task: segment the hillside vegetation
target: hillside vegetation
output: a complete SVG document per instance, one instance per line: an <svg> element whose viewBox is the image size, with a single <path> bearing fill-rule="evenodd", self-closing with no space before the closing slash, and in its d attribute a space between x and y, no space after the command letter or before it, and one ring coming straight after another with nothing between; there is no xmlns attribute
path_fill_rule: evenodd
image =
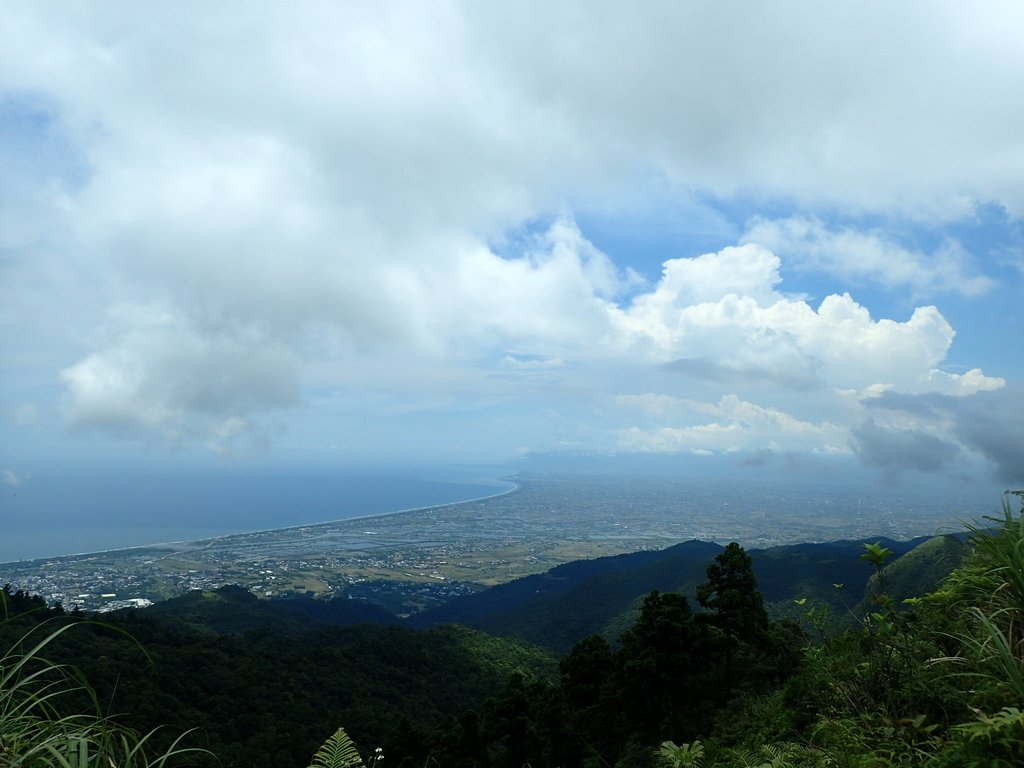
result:
<svg viewBox="0 0 1024 768"><path fill-rule="evenodd" d="M466 624L495 635L519 638L561 654L567 653L577 641L596 633L613 642L635 622L643 597L653 590L686 594L691 601L706 576L707 563L725 550L722 545L694 540L664 549L567 563L540 574L526 577L454 600L410 618L409 625L424 628L450 623ZM826 543L788 545L749 551L759 588L770 615L800 619L802 612L793 600L806 597L829 606L836 621L852 618L848 610L863 600L871 573L859 559L865 541L841 541ZM883 538L870 540L888 548L899 561L923 548L913 559L914 565L904 570L907 594L919 595L935 586L958 562L950 549L934 547L932 539L919 538L904 543ZM955 537L940 537L962 544Z"/></svg>
<svg viewBox="0 0 1024 768"><path fill-rule="evenodd" d="M360 741L394 744L406 730L406 721L426 730L466 708L480 707L516 671L534 679L556 675L556 661L544 652L516 641L492 637L465 627L445 626L424 633L397 626L364 625L339 627L311 622L303 632L295 632L293 607L252 601L240 590L227 589L216 593L196 593L180 600L182 615L173 619L175 600L157 613L134 611L89 622L46 607L43 601L18 592L5 592L9 618L0 624L0 646L18 658L19 639L29 632L41 637L56 633L46 646L47 657L74 666L73 693L59 698L54 716L76 716L100 710L117 714L108 723L144 731L163 726L149 741L152 747L165 750L179 734L194 728L186 743L213 751L224 768L266 765L278 768L302 768L325 737L341 723ZM194 625L208 610L234 619L219 621L220 633ZM167 765L215 765L201 756L189 754ZM89 697L80 681L88 679L94 688ZM262 617L269 629L252 629ZM0 745L5 744L4 722L0 722Z"/></svg>
<svg viewBox="0 0 1024 768"><path fill-rule="evenodd" d="M703 612L693 614L684 595L652 593L643 601L637 622L614 649L599 635L579 642L562 662L558 682L527 685L515 680L497 699L505 731L494 731L486 709L478 720L469 714L432 738L430 755L446 766L495 765L652 766L722 768L945 766L1024 766L1024 521L1006 505L995 529L975 530L966 544L956 538L936 540L901 563L883 541L863 544L857 562L871 573L863 612L839 631L826 600L796 599L811 637L797 635L792 624L767 621L742 552L727 548L707 567L707 581L695 590ZM936 590L899 600L915 578L945 571L958 565Z"/></svg>
<svg viewBox="0 0 1024 768"><path fill-rule="evenodd" d="M451 624L420 631L386 624L343 626L364 619L393 622L371 605L267 603L236 589L200 592L150 608L86 623L21 592L3 591L7 617L0 625L2 695L25 706L0 710L0 766L266 766L304 768L321 745L317 765L353 765L352 737L370 766L474 766L708 766L1010 766L1024 763L1024 522L1006 506L994 529L904 545L884 540L747 551L692 541L661 553L574 563L451 607L521 634L532 611L549 646L570 643L560 660L534 646ZM56 733L61 749L22 759L24 725L40 733ZM45 637L46 656L68 666L52 679L53 666L43 663L28 637ZM206 748L220 759L181 750L182 745ZM85 724L84 732L61 731L62 724ZM660 578L667 588L637 592Z"/></svg>

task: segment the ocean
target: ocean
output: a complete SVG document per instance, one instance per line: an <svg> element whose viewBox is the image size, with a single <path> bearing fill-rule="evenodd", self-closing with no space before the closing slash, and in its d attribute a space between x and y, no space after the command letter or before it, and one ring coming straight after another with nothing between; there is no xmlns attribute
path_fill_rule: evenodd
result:
<svg viewBox="0 0 1024 768"><path fill-rule="evenodd" d="M15 489L3 488L0 504L0 563L200 539L260 530L268 530L447 504L495 495L515 488L507 477L511 471L498 467L436 467L427 469L375 470L300 469L200 471L174 475L158 472L118 474L59 472L35 477Z"/></svg>

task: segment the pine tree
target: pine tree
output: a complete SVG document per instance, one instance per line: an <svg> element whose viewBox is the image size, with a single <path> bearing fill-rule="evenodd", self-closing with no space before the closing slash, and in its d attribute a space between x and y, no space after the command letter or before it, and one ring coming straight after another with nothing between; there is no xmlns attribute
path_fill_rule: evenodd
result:
<svg viewBox="0 0 1024 768"><path fill-rule="evenodd" d="M713 625L734 639L749 643L757 641L768 628L769 621L753 570L752 559L738 543L732 542L708 565L707 572L708 581L697 588L697 598L700 605L707 610L712 612L710 620Z"/></svg>

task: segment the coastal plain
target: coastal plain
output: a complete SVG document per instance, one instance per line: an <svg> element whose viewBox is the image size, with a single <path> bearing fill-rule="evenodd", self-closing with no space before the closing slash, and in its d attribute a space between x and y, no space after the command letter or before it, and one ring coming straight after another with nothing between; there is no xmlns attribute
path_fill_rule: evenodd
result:
<svg viewBox="0 0 1024 768"><path fill-rule="evenodd" d="M396 614L408 615L456 597L575 560L665 547L694 539L756 547L879 536L901 539L947 532L991 510L968 499L928 498L915 494L880 493L853 495L752 485L668 478L534 474L517 477L514 491L482 499L388 514L192 541L0 564L0 582L40 595L67 608L100 611L146 604L194 590L237 584L264 598L299 596L366 598L380 603Z"/></svg>

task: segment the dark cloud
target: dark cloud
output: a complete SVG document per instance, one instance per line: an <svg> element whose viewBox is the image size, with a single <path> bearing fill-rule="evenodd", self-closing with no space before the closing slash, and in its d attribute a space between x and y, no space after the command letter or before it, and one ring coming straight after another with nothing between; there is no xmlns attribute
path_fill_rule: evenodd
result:
<svg viewBox="0 0 1024 768"><path fill-rule="evenodd" d="M791 365L779 363L774 365L759 365L746 362L725 362L708 357L680 358L664 364L664 369L671 372L713 383L734 386L753 383L780 385L790 389L805 390L820 385L820 379L816 376L815 363L807 358L800 359L796 365Z"/></svg>
<svg viewBox="0 0 1024 768"><path fill-rule="evenodd" d="M917 395L886 391L877 396L865 399L862 403L868 408L882 408L906 413L921 417L934 418L938 415L936 406L947 405L952 398L935 394Z"/></svg>
<svg viewBox="0 0 1024 768"><path fill-rule="evenodd" d="M734 461L735 466L746 467L755 467L764 466L773 461L776 455L773 450L766 448L762 448L756 450L745 452Z"/></svg>
<svg viewBox="0 0 1024 768"><path fill-rule="evenodd" d="M956 445L919 429L898 429L879 426L874 420L869 418L851 432L853 440L853 450L864 465L883 471L889 478L894 478L905 470L932 472L942 470L958 455L960 449Z"/></svg>
<svg viewBox="0 0 1024 768"><path fill-rule="evenodd" d="M955 414L956 434L963 442L980 451L996 465L996 475L999 480L1009 483L1024 483L1024 384L1014 383L995 391L983 392L959 402Z"/></svg>
<svg viewBox="0 0 1024 768"><path fill-rule="evenodd" d="M936 424L953 422L951 436L967 447L980 453L995 466L995 475L1002 483L1024 483L1024 384L1012 383L997 390L985 391L966 397L956 397L934 393L915 395L889 391L863 401L864 407L899 412ZM871 418L853 432L856 453L866 465L887 469L901 467L928 470L943 469L942 458L952 444L918 430L894 430L880 427Z"/></svg>

